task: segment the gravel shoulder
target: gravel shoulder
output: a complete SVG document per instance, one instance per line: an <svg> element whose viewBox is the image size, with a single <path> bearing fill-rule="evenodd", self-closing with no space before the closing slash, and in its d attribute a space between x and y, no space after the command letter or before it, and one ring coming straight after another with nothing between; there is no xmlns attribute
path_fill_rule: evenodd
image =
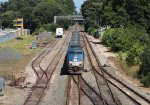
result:
<svg viewBox="0 0 150 105"><path fill-rule="evenodd" d="M56 69L53 74L49 84L49 88L46 91L46 92L45 96L44 96L42 101L41 101L40 105L64 105L66 101L66 93L67 89L66 91L67 81L68 76L67 73L64 71L68 71L66 70L66 66L64 62L65 60L66 52L64 52L64 53L60 60L58 65L57 65Z"/></svg>

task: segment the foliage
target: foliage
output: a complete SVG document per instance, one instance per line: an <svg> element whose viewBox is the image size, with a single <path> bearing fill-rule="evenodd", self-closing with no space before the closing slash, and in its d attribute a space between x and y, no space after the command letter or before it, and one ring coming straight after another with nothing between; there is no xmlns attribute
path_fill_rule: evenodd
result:
<svg viewBox="0 0 150 105"><path fill-rule="evenodd" d="M83 4L81 8L82 13L84 18L86 19L85 26L85 31L91 31L91 29L93 29L95 25L101 25L101 27L110 26L111 26L111 28L106 30L106 31L103 36L102 40L104 44L111 47L113 51L119 52L123 52L121 53L126 55L122 57L124 58L123 59L126 64L125 65L131 66L134 65L141 64L141 69L138 76L142 76L142 80L141 80L144 84L145 86L149 86L150 84L148 81L150 81L150 76L147 75L150 71L150 60L150 56L148 55L150 52L150 44L148 44L150 36L150 15L149 17L150 11L150 1L148 0L97 0L86 0ZM149 38L148 36L149 33Z"/></svg>
<svg viewBox="0 0 150 105"><path fill-rule="evenodd" d="M24 19L24 23L25 23L24 27L30 29L32 32L39 29L41 26L42 25L47 24L51 24L53 23L54 15L67 15L75 13L75 8L73 0L8 0L10 1L0 4L0 22L2 22L3 28L10 27L12 28L13 26L13 20L16 18L23 17Z"/></svg>
<svg viewBox="0 0 150 105"><path fill-rule="evenodd" d="M36 31L32 34L37 35L38 35L43 32L46 31L51 32L49 31L55 32L55 31L57 27L62 27L60 25L56 24L45 24L41 25L41 27L36 29Z"/></svg>
<svg viewBox="0 0 150 105"><path fill-rule="evenodd" d="M127 56L126 60L129 66L136 65L136 64L140 64L140 56L143 52L144 48L145 47L139 44L141 43L134 43L131 47L128 52L128 58Z"/></svg>
<svg viewBox="0 0 150 105"><path fill-rule="evenodd" d="M98 24L104 26L109 25L112 27L118 28L119 27L125 27L131 24L132 25L143 28L144 29L148 31L146 32L150 32L150 15L149 17L150 11L150 1L144 0L145 1L141 0L86 0L83 4L81 10L83 15L87 22L85 23L86 27L86 31L93 23L91 22L94 22L94 24Z"/></svg>
<svg viewBox="0 0 150 105"><path fill-rule="evenodd" d="M91 30L93 28L97 29L101 23L101 19L100 18L102 5L102 3L103 5L102 0L92 0L94 1L90 0L86 0L83 4L81 8L82 14L86 20L85 25L85 31L89 31L87 32L92 33L88 30Z"/></svg>
<svg viewBox="0 0 150 105"><path fill-rule="evenodd" d="M150 71L147 76L144 76L141 80L141 81L144 85L146 87L150 87Z"/></svg>
<svg viewBox="0 0 150 105"><path fill-rule="evenodd" d="M7 12L0 14L0 20L2 21L2 25L3 27L1 28L12 27L13 27L13 21L16 17L17 16L21 15L20 14L20 12L8 11Z"/></svg>
<svg viewBox="0 0 150 105"><path fill-rule="evenodd" d="M104 34L102 40L105 45L112 46L110 45L114 42L112 42L113 40L111 38L113 32L114 34L114 30L116 29L110 29L112 28L108 29L107 29Z"/></svg>
<svg viewBox="0 0 150 105"><path fill-rule="evenodd" d="M150 85L150 48L148 45L148 47L144 49L144 52L141 56L141 63L142 61L140 68L140 72L139 70L138 76L141 80L141 82L145 85L143 86L149 87Z"/></svg>
<svg viewBox="0 0 150 105"><path fill-rule="evenodd" d="M94 28L88 28L88 30L89 34L94 35L96 31Z"/></svg>
<svg viewBox="0 0 150 105"><path fill-rule="evenodd" d="M127 28L126 28L122 29L124 28L108 29L104 34L102 40L104 43L105 44L111 47L113 51L117 51L118 53L118 51L127 52L127 56L125 60L126 60L129 66L135 65L136 64L140 64L140 55L143 53L144 49L147 45L149 40L148 36L145 32L145 31L142 30L134 27L129 27Z"/></svg>
<svg viewBox="0 0 150 105"><path fill-rule="evenodd" d="M52 23L53 21L54 15L57 15L62 14L62 11L58 4L55 2L49 3L51 2L43 2L39 4L33 9L32 16L32 17L37 19L39 23L39 25L44 24Z"/></svg>

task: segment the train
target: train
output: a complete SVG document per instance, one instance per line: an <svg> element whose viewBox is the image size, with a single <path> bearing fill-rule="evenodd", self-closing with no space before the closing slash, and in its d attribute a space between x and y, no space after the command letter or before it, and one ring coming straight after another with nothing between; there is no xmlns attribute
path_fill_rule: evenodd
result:
<svg viewBox="0 0 150 105"><path fill-rule="evenodd" d="M71 74L81 74L83 72L84 66L84 53L83 49L81 45L80 38L80 32L76 31L72 32L72 34L71 41L70 41L67 53L67 64L68 72Z"/></svg>
<svg viewBox="0 0 150 105"><path fill-rule="evenodd" d="M56 28L56 37L61 38L62 38L63 34L63 28Z"/></svg>

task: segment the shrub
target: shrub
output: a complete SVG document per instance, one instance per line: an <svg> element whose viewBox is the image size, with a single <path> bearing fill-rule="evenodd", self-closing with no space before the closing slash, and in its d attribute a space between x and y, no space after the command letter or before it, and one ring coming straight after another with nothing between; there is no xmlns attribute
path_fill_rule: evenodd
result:
<svg viewBox="0 0 150 105"><path fill-rule="evenodd" d="M112 40L111 41L112 34L114 30L115 29L110 29L112 28L108 29L107 29L104 34L102 38L102 42L106 45L111 46Z"/></svg>
<svg viewBox="0 0 150 105"><path fill-rule="evenodd" d="M123 52L127 52L127 56L128 55L126 59L128 65L130 66L138 64L140 64L140 57L143 52L144 49L147 45L149 41L149 40L148 36L144 30L136 28L133 26L129 27L122 29L124 28L119 28L109 29L105 32L102 39L103 43L111 47L112 50L116 52L122 51Z"/></svg>
<svg viewBox="0 0 150 105"><path fill-rule="evenodd" d="M141 56L140 59L142 63L141 62L140 70L138 74L138 77L141 78L145 77L146 79L146 75L147 76L150 75L150 46L146 47L148 48L145 48L144 52ZM144 80L145 80L145 79L144 78ZM150 76L149 76L149 77L150 77Z"/></svg>
<svg viewBox="0 0 150 105"><path fill-rule="evenodd" d="M15 39L19 40L23 40L23 38L19 36L18 35Z"/></svg>
<svg viewBox="0 0 150 105"><path fill-rule="evenodd" d="M149 74L141 79L141 81L145 87L150 87L150 72Z"/></svg>
<svg viewBox="0 0 150 105"><path fill-rule="evenodd" d="M35 32L32 34L37 35L38 35L43 32L47 30L43 27L39 27L41 28L37 28Z"/></svg>
<svg viewBox="0 0 150 105"><path fill-rule="evenodd" d="M88 28L88 33L92 35L94 35L96 31L96 29L92 28Z"/></svg>
<svg viewBox="0 0 150 105"><path fill-rule="evenodd" d="M140 64L140 57L143 52L144 52L144 48L141 44L140 46L140 43L134 43L130 48L128 52L128 56L126 60L129 66L136 65L136 64Z"/></svg>

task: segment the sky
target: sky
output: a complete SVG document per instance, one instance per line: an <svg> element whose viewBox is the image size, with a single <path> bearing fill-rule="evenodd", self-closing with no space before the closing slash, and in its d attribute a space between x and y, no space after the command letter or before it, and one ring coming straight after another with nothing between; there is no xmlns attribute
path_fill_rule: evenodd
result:
<svg viewBox="0 0 150 105"><path fill-rule="evenodd" d="M0 2L4 2L8 0L0 0Z"/></svg>
<svg viewBox="0 0 150 105"><path fill-rule="evenodd" d="M81 6L85 0L73 0L75 4L76 8L77 6L76 10L79 14ZM8 0L0 0L0 2L4 2Z"/></svg>
<svg viewBox="0 0 150 105"><path fill-rule="evenodd" d="M76 8L77 6L76 10L79 14L81 6L85 0L73 0L75 4Z"/></svg>

